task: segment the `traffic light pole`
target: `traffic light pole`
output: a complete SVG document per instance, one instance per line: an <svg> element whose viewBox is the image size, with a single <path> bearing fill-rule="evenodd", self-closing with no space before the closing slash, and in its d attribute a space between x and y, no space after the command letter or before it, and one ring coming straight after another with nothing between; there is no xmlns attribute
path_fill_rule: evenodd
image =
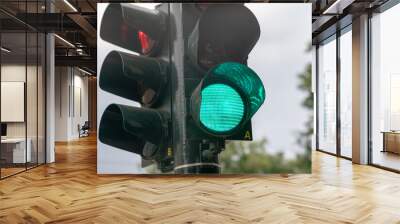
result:
<svg viewBox="0 0 400 224"><path fill-rule="evenodd" d="M181 3L177 4L169 4L169 18L170 34L169 38L170 44L171 82L171 95L172 127L174 162L174 166L177 167L184 165L187 161L186 156L186 117L185 88L184 65L184 43L183 32L182 13L183 9Z"/></svg>
<svg viewBox="0 0 400 224"><path fill-rule="evenodd" d="M192 134L194 124L188 117L188 110L189 97L185 93L194 91L191 86L185 86L191 78L184 72L191 69L185 68L187 62L185 41L188 37L184 30L183 22L187 22L184 17L185 6L181 3L169 4L170 15L169 20L170 24L170 37L171 87L172 91L171 94L172 98L171 100L173 144L174 158L174 172L180 174L213 173L219 173L220 171L218 160L218 154L221 150L224 143L216 140L193 138L197 134Z"/></svg>

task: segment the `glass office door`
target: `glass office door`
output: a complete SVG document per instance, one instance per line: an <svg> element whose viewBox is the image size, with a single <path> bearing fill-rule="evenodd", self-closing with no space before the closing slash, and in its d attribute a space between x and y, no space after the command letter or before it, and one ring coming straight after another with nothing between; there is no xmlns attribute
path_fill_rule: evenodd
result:
<svg viewBox="0 0 400 224"><path fill-rule="evenodd" d="M45 91L46 87L45 82L45 35L38 30L10 16L0 12L0 19L7 20L7 23L0 22L0 39L1 51L0 64L1 70L0 77L1 87L0 108L1 114L0 119L2 126L1 130L2 138L0 146L0 178L4 178L37 166L41 164L45 163ZM35 13L44 11L44 1L21 2L15 4L12 2L1 2L0 7L12 5L20 13L24 12Z"/></svg>
<svg viewBox="0 0 400 224"><path fill-rule="evenodd" d="M31 157L30 142L27 141L26 94L27 67L26 65L27 55L26 40L26 32L2 32L1 37L2 54L1 61L1 121L3 128L1 144L1 156L2 166L1 174L3 178L25 170L27 162L31 162Z"/></svg>

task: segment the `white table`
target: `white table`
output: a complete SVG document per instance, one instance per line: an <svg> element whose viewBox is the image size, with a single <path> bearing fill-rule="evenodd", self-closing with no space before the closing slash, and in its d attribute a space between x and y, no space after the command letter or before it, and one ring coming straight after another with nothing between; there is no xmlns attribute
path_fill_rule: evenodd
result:
<svg viewBox="0 0 400 224"><path fill-rule="evenodd" d="M13 146L13 158L12 162L15 163L20 163L31 162L31 145L32 143L30 138L27 138L27 143L26 152L25 149L25 138L8 138L4 139L1 139L1 141L2 147L7 146L5 147Z"/></svg>

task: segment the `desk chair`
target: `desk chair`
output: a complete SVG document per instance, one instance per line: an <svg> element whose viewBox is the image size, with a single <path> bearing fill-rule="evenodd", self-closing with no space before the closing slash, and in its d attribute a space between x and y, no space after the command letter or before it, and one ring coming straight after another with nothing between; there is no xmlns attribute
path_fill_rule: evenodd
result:
<svg viewBox="0 0 400 224"><path fill-rule="evenodd" d="M85 121L85 122L80 128L80 126L78 123L78 128L79 138L84 137L90 136L89 135L89 130L90 128L89 121Z"/></svg>

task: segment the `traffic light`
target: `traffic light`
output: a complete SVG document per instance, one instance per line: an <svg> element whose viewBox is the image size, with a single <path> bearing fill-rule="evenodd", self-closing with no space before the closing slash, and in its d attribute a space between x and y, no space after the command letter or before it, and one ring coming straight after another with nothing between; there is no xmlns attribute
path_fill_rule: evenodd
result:
<svg viewBox="0 0 400 224"><path fill-rule="evenodd" d="M167 141L165 134L168 133L168 124L163 114L155 110L116 104L110 104L103 114L100 127L101 134L99 136L102 142L127 151L133 152L142 156L146 159L152 159L160 148L164 148L164 145Z"/></svg>
<svg viewBox="0 0 400 224"><path fill-rule="evenodd" d="M225 149L225 140L252 140L251 119L265 101L265 90L261 79L247 64L248 55L258 41L260 34L260 28L257 20L253 13L241 3L237 4L181 3L163 3L153 10L143 8L127 3L109 5L104 13L100 28L100 38L137 54L113 51L106 56L100 70L99 85L102 90L120 97L140 103L141 107L134 107L111 102L102 114L99 129L99 140L105 144L140 155L143 159L142 164L156 163L160 171L186 174L197 173L220 173L219 154Z"/></svg>
<svg viewBox="0 0 400 224"><path fill-rule="evenodd" d="M184 37L187 41L185 64L185 90L189 105L186 126L186 147L185 155L176 155L184 158L175 158L175 173L219 173L221 169L219 162L219 154L223 152L226 140L252 140L251 119L265 101L265 90L262 82L258 75L247 65L248 56L260 37L260 28L257 19L251 11L242 4L219 4L199 3L193 5L201 12L193 27L187 26L189 30ZM184 21L191 21L195 14L192 7L184 5Z"/></svg>
<svg viewBox="0 0 400 224"><path fill-rule="evenodd" d="M111 3L107 8L103 16L103 17L100 29L100 37L105 40L126 49L145 55L156 55L166 40L165 35L167 31L167 11L161 7L157 10L153 10L127 3L115 4L117 3Z"/></svg>
<svg viewBox="0 0 400 224"><path fill-rule="evenodd" d="M106 56L100 70L99 87L106 92L140 103L142 107L136 107L112 103L106 108L102 115L99 127L99 140L105 144L140 155L144 159L143 164L148 164L155 161L161 171L166 172L172 169L173 156L170 147L170 100L168 80L169 58L169 53L168 31L166 27L168 10L165 4L153 10L136 6L131 4L109 4L104 13L100 28L100 37L106 41L136 53L127 53L114 50Z"/></svg>
<svg viewBox="0 0 400 224"><path fill-rule="evenodd" d="M265 90L262 82L256 73L247 66L247 59L249 54L259 38L260 34L260 28L257 19L251 11L242 4L208 4L203 8L203 12L192 32L189 36L188 45L189 59L188 64L192 64L192 67L197 68L194 72L206 74L199 81L191 96L191 114L195 123L204 131L212 135L228 138L244 129L251 133L250 120L265 100Z"/></svg>
<svg viewBox="0 0 400 224"><path fill-rule="evenodd" d="M145 106L150 106L157 102L159 96L166 84L167 78L166 72L167 70L167 66L166 62L157 59L115 51L111 51L106 57L102 66L99 87L106 91L117 95L140 103Z"/></svg>

